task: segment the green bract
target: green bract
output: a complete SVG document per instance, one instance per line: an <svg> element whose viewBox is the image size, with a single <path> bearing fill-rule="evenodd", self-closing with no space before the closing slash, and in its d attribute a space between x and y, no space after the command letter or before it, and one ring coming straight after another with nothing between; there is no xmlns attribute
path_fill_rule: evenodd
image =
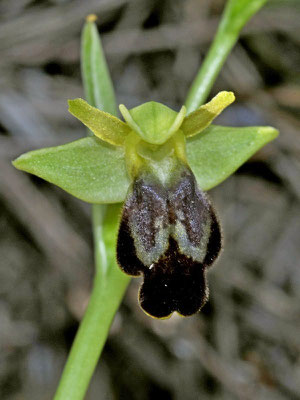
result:
<svg viewBox="0 0 300 400"><path fill-rule="evenodd" d="M254 127L236 128L216 126L207 127L216 116L235 99L232 92L222 92L208 103L185 117L185 107L178 113L159 103L149 102L129 110L122 106L120 108L126 122L93 107L81 99L69 100L70 112L86 125L97 137L84 138L61 146L32 151L21 156L13 162L15 167L38 176L60 187L78 198L91 203L115 203L124 201L129 186L132 179L132 173L127 164L144 163L147 157L142 154L158 154L152 161L152 168L155 168L156 159L161 158L173 149L178 157L189 165L195 175L199 187L203 190L209 190L223 181L259 149L278 135L278 131L270 127ZM163 159L156 163L159 169Z"/></svg>

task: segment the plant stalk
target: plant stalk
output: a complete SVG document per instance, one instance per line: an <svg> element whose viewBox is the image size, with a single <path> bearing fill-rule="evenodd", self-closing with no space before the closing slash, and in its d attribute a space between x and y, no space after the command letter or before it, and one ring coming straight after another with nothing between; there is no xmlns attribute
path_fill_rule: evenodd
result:
<svg viewBox="0 0 300 400"><path fill-rule="evenodd" d="M90 300L74 341L57 390L54 400L82 400L85 394L107 338L112 321L118 309L130 280L128 276L121 272L116 263L116 244L121 206L120 204L105 205L95 204L92 208L92 219L94 243L95 267L95 276ZM81 51L82 75L87 101L92 105L102 110L117 115L117 110L114 91L104 55L99 35L95 23L95 15L87 16L87 21L83 29Z"/></svg>
<svg viewBox="0 0 300 400"><path fill-rule="evenodd" d="M93 373L107 338L111 324L120 304L128 284L129 278L119 270L115 262L115 245L118 223L120 209L120 205L101 205L93 208L93 223L94 227L96 272L93 289L88 306L74 341L56 394L54 400L82 400L84 397ZM105 268L105 274L102 273Z"/></svg>
<svg viewBox="0 0 300 400"><path fill-rule="evenodd" d="M230 52L238 39L240 32L249 19L265 4L267 0L229 0L226 5L218 29L211 46L192 84L187 96L186 102L187 114L191 113L205 102L218 75Z"/></svg>

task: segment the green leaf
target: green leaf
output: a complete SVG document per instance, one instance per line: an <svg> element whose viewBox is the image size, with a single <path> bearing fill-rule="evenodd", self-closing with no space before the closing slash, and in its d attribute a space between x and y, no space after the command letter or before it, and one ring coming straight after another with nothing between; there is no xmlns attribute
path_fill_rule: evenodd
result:
<svg viewBox="0 0 300 400"><path fill-rule="evenodd" d="M124 156L124 149L107 144L94 137L88 137L60 146L48 148L32 151L22 155L13 162L14 166L19 169L36 175L60 187L74 196L87 202L94 203L114 203L124 201L129 184L129 180L126 170Z"/></svg>
<svg viewBox="0 0 300 400"><path fill-rule="evenodd" d="M212 100L201 107L184 118L183 122L180 128L187 137L193 136L199 133L212 123L212 121L228 106L232 103L235 99L233 92L222 91L215 96Z"/></svg>
<svg viewBox="0 0 300 400"><path fill-rule="evenodd" d="M81 99L68 100L69 106L69 112L73 115L89 128L96 136L105 141L111 144L119 146L124 145L125 138L131 130L126 124L116 117L108 113L102 111L94 107L90 106L87 102Z"/></svg>
<svg viewBox="0 0 300 400"><path fill-rule="evenodd" d="M190 166L196 177L198 183L201 189L206 191L214 187L223 181L234 172L248 159L257 151L266 144L278 136L278 131L271 127L245 127L241 128L225 127L215 125L211 125L199 135L187 140L187 158Z"/></svg>
<svg viewBox="0 0 300 400"><path fill-rule="evenodd" d="M95 18L88 17L82 33L81 44L81 66L82 76L86 97L89 104L113 115L117 115L117 110L113 85L107 65L102 46L100 37L95 22L94 24Z"/></svg>
<svg viewBox="0 0 300 400"><path fill-rule="evenodd" d="M143 104L128 111L124 105L120 105L120 110L125 120L132 129L141 136L142 139L151 144L162 144L168 140L180 127L186 114L186 110L184 106L181 109L179 113L176 112L163 104L152 101Z"/></svg>

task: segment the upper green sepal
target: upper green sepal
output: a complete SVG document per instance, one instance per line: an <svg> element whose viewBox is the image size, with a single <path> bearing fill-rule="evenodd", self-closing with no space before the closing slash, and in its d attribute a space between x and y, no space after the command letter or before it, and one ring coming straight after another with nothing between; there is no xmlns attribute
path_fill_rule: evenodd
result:
<svg viewBox="0 0 300 400"><path fill-rule="evenodd" d="M180 127L184 119L186 112L184 105L178 113L163 104L157 102L151 101L129 110L123 105L119 106L121 114L129 126L145 141L151 144L159 145L165 143Z"/></svg>

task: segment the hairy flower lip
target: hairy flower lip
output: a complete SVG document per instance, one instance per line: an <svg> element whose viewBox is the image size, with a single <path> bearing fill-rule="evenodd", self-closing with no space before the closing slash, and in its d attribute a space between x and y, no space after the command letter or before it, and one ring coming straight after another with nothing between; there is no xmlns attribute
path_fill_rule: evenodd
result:
<svg viewBox="0 0 300 400"><path fill-rule="evenodd" d="M117 258L120 268L127 274L133 276L144 275L144 281L139 292L139 301L142 308L146 313L154 318L166 319L175 311L183 316L189 316L199 311L207 301L208 293L206 282L206 269L214 262L221 250L222 237L218 221L214 211L207 197L197 186L194 176L187 166L178 161L167 186L163 185L159 179L146 169L135 179L129 191L123 209L117 243Z"/></svg>
<svg viewBox="0 0 300 400"><path fill-rule="evenodd" d="M168 258L174 252L172 258L177 260L171 267L171 271L167 272L162 268L160 263L157 263L155 267L144 272L144 281L139 290L139 300L141 307L149 316L159 319L164 319L169 317L175 312L185 317L190 316L198 312L205 304L208 298L208 289L206 281L206 266L196 263L190 258L180 253L176 241L171 237L169 241L169 246L163 258Z"/></svg>

